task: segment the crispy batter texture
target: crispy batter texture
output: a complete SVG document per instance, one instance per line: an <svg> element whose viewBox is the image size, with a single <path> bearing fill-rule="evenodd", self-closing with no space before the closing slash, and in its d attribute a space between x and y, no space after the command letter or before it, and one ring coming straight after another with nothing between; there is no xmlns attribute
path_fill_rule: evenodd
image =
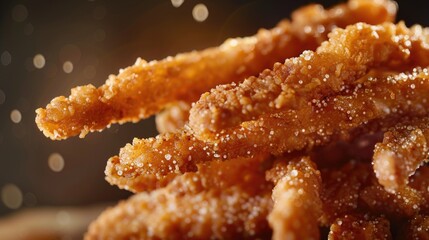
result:
<svg viewBox="0 0 429 240"><path fill-rule="evenodd" d="M346 215L340 218L339 218L331 225L330 230L328 237L329 240L349 240L353 239L360 240L385 240L392 239L390 228L390 224L388 220L383 217L369 217L358 215Z"/></svg>
<svg viewBox="0 0 429 240"><path fill-rule="evenodd" d="M190 103L183 102L178 102L169 106L161 112L156 115L155 120L157 129L159 133L176 132L183 128L188 121L189 115L189 111L191 107Z"/></svg>
<svg viewBox="0 0 429 240"><path fill-rule="evenodd" d="M323 214L320 220L321 226L328 226L335 223L335 219L340 218L345 215L366 214L371 214L375 216L383 215L394 221L414 216L428 209L427 187L429 186L429 179L425 178L429 176L429 170L423 167L411 178L412 186L405 186L393 193L387 192L378 182L369 162L360 162L350 161L339 167L329 167L321 170L322 176L322 188L321 197L323 204Z"/></svg>
<svg viewBox="0 0 429 240"><path fill-rule="evenodd" d="M197 139L187 129L177 133L161 134L155 138L143 139L134 139L133 144L128 144L121 150L119 155L111 158L106 169L107 180L111 183L138 191L155 188L158 181L164 181L170 174L191 171L195 171L195 163L210 161L214 159L232 159L238 157L247 157L260 153L269 153L277 155L296 150L310 149L314 146L323 145L341 137L347 137L352 130L363 126L370 121L386 121L390 118L396 119L406 115L423 116L428 114L429 104L427 92L429 91L429 70L417 68L408 73L399 73L382 70L374 70L360 80L358 85L352 89L344 89L341 95L332 96L321 101L313 101L296 110L290 110L279 113L267 115L256 121L247 122L238 129L223 133L219 142L213 144L204 142ZM170 161L165 156L172 156Z"/></svg>
<svg viewBox="0 0 429 240"><path fill-rule="evenodd" d="M198 99L200 94L220 84L238 81L272 67L274 63L299 54L305 49L315 49L326 37L327 33L336 26L343 27L359 21L369 22L374 24L393 20L396 12L396 7L391 1L385 0L374 2L366 0L352 0L347 4L340 4L329 10L325 10L319 5L311 5L298 10L292 14L292 22L284 20L271 30L260 30L255 36L228 40L219 47L181 54L158 61L147 62L139 58L134 65L120 71L117 76L111 75L104 85L98 88L91 85L82 86L72 89L69 97L62 96L55 98L47 105L46 109L37 109L36 123L41 131L48 137L55 140L59 140L78 135L83 138L89 132L100 131L113 123L135 122L158 112L168 105L178 101L192 102Z"/></svg>
<svg viewBox="0 0 429 240"><path fill-rule="evenodd" d="M277 63L272 70L266 70L257 77L248 78L242 83L221 85L202 95L191 109L190 114L190 125L198 138L203 139L207 138L211 141L217 141L219 132L224 129L235 128L242 123L260 118L269 113L283 112L289 109L298 109L311 101L319 101L328 96L339 93L348 85L355 85L360 78L366 74L374 67L390 67L405 68L409 66L427 66L429 62L429 30L424 30L419 26L409 29L402 23L396 25L389 23L375 26L361 23L349 26L345 29L335 29L329 36L329 40L323 43L316 52L308 51L303 52L299 57L287 59L284 64Z"/></svg>
<svg viewBox="0 0 429 240"><path fill-rule="evenodd" d="M376 214L383 214L387 215L390 219L399 219L405 217L411 217L420 212L420 210L426 206L427 202L420 192L410 187L406 186L398 190L394 193L387 192L378 182L376 177L370 178L371 183L361 190L359 197L362 202L362 205L369 209L372 212Z"/></svg>
<svg viewBox="0 0 429 240"><path fill-rule="evenodd" d="M373 167L380 184L384 186L388 191L393 192L402 187L407 185L409 176L413 175L417 168L423 164L429 158L429 148L428 144L429 140L429 118L418 118L409 120L405 120L387 131L384 135L383 142L376 144L373 159Z"/></svg>
<svg viewBox="0 0 429 240"><path fill-rule="evenodd" d="M322 176L322 186L321 197L323 204L323 214L320 221L323 226L328 226L335 223L335 219L336 219L348 214L356 213L358 208L359 198L359 194L361 190L371 173L370 170L366 164L357 163L352 161L341 167L329 168L321 170Z"/></svg>
<svg viewBox="0 0 429 240"><path fill-rule="evenodd" d="M308 156L288 162L284 159L279 160L275 166L267 174L267 178L275 183L272 195L274 203L273 209L268 217L269 224L273 230L273 240L290 239L312 239L316 240L320 238L318 219L321 215L321 202L319 195L321 184L321 179L320 174L315 165Z"/></svg>
<svg viewBox="0 0 429 240"><path fill-rule="evenodd" d="M187 173L176 178L167 187L148 193L140 193L121 203L116 207L106 210L90 227L85 239L243 239L251 239L272 235L266 217L272 208L271 191L273 184L265 179L265 168L262 164L266 158L262 157L256 157L249 159L237 159L233 161L215 161L198 166L198 171L194 173Z"/></svg>
<svg viewBox="0 0 429 240"><path fill-rule="evenodd" d="M421 207L421 208L424 213L429 214L429 166L427 165L423 165L425 166L420 167L412 177L411 175L409 182L409 186L416 190L422 195L425 200L426 198L426 205Z"/></svg>
<svg viewBox="0 0 429 240"><path fill-rule="evenodd" d="M417 215L410 219L402 230L401 235L398 239L408 239L425 240L429 239L429 215Z"/></svg>

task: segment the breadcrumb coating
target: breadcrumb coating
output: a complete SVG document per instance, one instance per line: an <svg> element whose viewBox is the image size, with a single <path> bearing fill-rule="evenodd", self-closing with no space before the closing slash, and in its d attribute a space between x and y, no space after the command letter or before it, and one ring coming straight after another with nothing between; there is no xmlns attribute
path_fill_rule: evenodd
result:
<svg viewBox="0 0 429 240"><path fill-rule="evenodd" d="M189 112L191 105L185 102L179 102L169 106L161 112L156 115L155 120L157 129L159 133L176 132L183 128L188 121L189 116Z"/></svg>
<svg viewBox="0 0 429 240"><path fill-rule="evenodd" d="M331 225L330 230L328 237L328 240L387 240L392 239L390 228L390 224L388 220L383 217L373 217L358 215L346 215L342 217L337 219L334 224Z"/></svg>
<svg viewBox="0 0 429 240"><path fill-rule="evenodd" d="M421 166L429 158L429 148L428 144L429 138L429 117L404 120L387 131L384 135L383 142L376 144L373 159L373 167L379 182L389 191L393 192L405 185L407 185L409 176L413 175L417 168Z"/></svg>
<svg viewBox="0 0 429 240"><path fill-rule="evenodd" d="M192 102L198 99L202 93L209 90L217 85L241 80L247 77L255 75L267 68L271 68L276 62L298 55L303 51L309 49L315 49L326 37L327 33L337 26L342 27L361 21L369 22L374 24L393 20L396 13L396 5L390 1L351 0L348 4L340 4L329 10L325 10L319 5L311 5L295 11L292 15L292 22L284 20L271 30L262 29L255 35L251 37L230 39L218 47L181 54L158 61L147 62L138 58L134 65L120 70L118 75L110 75L105 84L98 88L89 85L73 88L69 97L61 96L53 99L46 107L37 109L36 123L41 131L48 137L54 140L59 140L78 135L83 137L90 132L102 130L113 123L136 122L157 113L170 104L179 101Z"/></svg>
<svg viewBox="0 0 429 240"><path fill-rule="evenodd" d="M177 177L165 187L149 193L140 193L104 212L89 228L86 239L254 239L259 237L270 236L271 232L266 217L272 208L271 191L273 184L265 180L264 158L254 158L250 159L238 159L232 162L218 161L213 161L207 164L198 165L198 172L188 173Z"/></svg>
<svg viewBox="0 0 429 240"><path fill-rule="evenodd" d="M323 145L339 138L346 137L355 129L364 126L371 121L386 121L390 118L397 119L405 115L424 116L428 114L429 104L427 92L429 91L429 73L428 69L415 68L410 72L399 73L382 70L371 71L368 75L360 79L360 83L351 89L344 89L341 94L327 98L321 101L313 101L297 110L290 110L275 114L268 115L255 121L246 122L238 129L220 134L220 141L214 144L198 140L188 129L177 133L161 134L155 138L143 139L134 139L133 144L128 144L121 150L119 155L110 159L106 170L107 180L113 184L134 189L142 182L147 183L146 178L162 181L172 173L182 173L195 170L196 163L220 159L225 160L240 157L249 157L256 154L267 153L278 155L296 150L310 149L316 146ZM152 185L149 189L157 187ZM137 191L143 190L139 187Z"/></svg>
<svg viewBox="0 0 429 240"><path fill-rule="evenodd" d="M320 173L309 157L303 157L288 162L284 159L279 160L275 166L267 174L267 178L275 183L272 195L274 203L273 209L268 216L268 220L270 225L273 230L273 240L290 239L311 239L316 240L320 238L318 219L322 213L320 196L321 180Z"/></svg>
<svg viewBox="0 0 429 240"><path fill-rule="evenodd" d="M343 29L336 28L329 36L329 40L324 42L316 51L304 51L299 57L287 59L284 64L276 63L272 70L266 70L257 77L252 77L237 85L235 83L217 86L208 93L203 94L191 109L189 123L198 138L210 141L218 141L217 134L224 129L234 128L248 121L256 120L269 113L273 114L290 109L299 109L310 101L320 101L329 96L337 94L349 85L356 85L358 80L369 72L373 67L394 67L398 69L410 69L415 66L421 66L426 67L429 63L429 30L418 26L409 29L402 23L395 25L391 23L385 23L378 26L359 23Z"/></svg>

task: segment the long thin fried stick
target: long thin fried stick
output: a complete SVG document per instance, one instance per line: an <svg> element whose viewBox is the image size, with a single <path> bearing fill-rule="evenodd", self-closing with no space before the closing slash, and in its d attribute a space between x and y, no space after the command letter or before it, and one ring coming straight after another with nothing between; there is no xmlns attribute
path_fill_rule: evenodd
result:
<svg viewBox="0 0 429 240"><path fill-rule="evenodd" d="M399 118L406 115L413 116L426 116L429 112L429 70L419 68L407 73L398 73L381 70L375 70L361 79L359 84L354 89L345 89L342 94L327 98L322 101L314 101L296 110L289 110L281 113L266 115L256 121L247 122L239 128L233 131L223 133L220 141L214 144L206 143L195 138L192 133L186 130L176 133L161 134L155 138L143 139L134 139L133 144L128 144L121 150L119 155L111 158L106 169L107 180L111 183L137 191L154 189L158 182L168 181L169 176L195 170L196 163L211 161L215 159L233 159L239 157L247 157L262 153L269 153L277 155L296 150L310 149L314 146L323 145L339 137L348 136L351 131L363 126L372 120L381 122Z"/></svg>
<svg viewBox="0 0 429 240"><path fill-rule="evenodd" d="M320 238L318 219L322 213L322 204L320 199L321 181L320 173L313 162L307 157L302 158L294 160L287 163L285 160L276 164L274 168L267 173L267 178L275 182L272 196L274 203L273 209L268 217L269 223L273 230L273 240L292 239L311 239L316 240Z"/></svg>
<svg viewBox="0 0 429 240"><path fill-rule="evenodd" d="M72 89L69 97L62 96L53 99L46 109L38 108L36 122L39 128L48 137L55 140L65 139L77 135L84 137L88 132L100 131L113 123L135 122L158 112L168 105L178 101L192 102L198 99L201 94L217 85L241 80L245 78L259 73L266 68L271 68L274 63L299 54L304 50L316 48L326 37L327 33L337 26L342 27L361 21L375 24L393 20L396 12L396 5L390 0L373 1L363 0L351 0L346 4L340 4L329 10L325 10L319 5L312 5L298 10L292 14L292 23L286 20L281 22L274 28L270 30L260 30L255 36L228 40L219 47L182 54L159 61L146 62L140 59L132 66L120 71L117 76L111 75L104 85L98 88L91 85L83 86Z"/></svg>
<svg viewBox="0 0 429 240"><path fill-rule="evenodd" d="M414 172L429 158L429 118L426 117L403 121L390 129L384 134L383 142L376 144L374 152L373 163L374 170L379 182L389 191L393 192L400 188L408 183L408 177L414 174Z"/></svg>
<svg viewBox="0 0 429 240"><path fill-rule="evenodd" d="M262 164L265 158L257 157L249 159L238 159L232 162L216 161L198 166L198 171L194 173L187 173L176 178L167 187L148 193L140 193L121 203L117 206L105 211L90 227L85 239L253 239L270 235L270 231L266 218L272 206L271 191L273 184L265 180L265 170Z"/></svg>
<svg viewBox="0 0 429 240"><path fill-rule="evenodd" d="M198 138L210 141L217 141L216 134L223 130L236 127L244 122L254 120L267 113L281 112L287 109L297 109L311 101L318 101L342 91L346 85L355 85L357 80L374 67L395 67L399 69L414 66L427 66L429 62L429 30L424 30L419 26L409 29L402 23L396 25L389 23L375 26L361 23L342 29L335 29L329 36L329 40L323 43L316 52L308 51L303 52L299 57L287 59L284 64L277 63L272 70L266 70L257 77L252 77L239 84L231 84L221 85L202 95L192 108L190 112L189 124Z"/></svg>

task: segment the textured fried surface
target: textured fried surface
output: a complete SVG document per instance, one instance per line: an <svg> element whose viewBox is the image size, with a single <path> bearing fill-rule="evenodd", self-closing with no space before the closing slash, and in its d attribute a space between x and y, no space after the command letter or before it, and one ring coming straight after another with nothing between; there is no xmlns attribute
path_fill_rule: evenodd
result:
<svg viewBox="0 0 429 240"><path fill-rule="evenodd" d="M178 102L169 106L161 112L157 114L155 119L157 131L160 133L175 132L183 128L188 121L189 115L189 111L191 107L189 103L183 102Z"/></svg>
<svg viewBox="0 0 429 240"><path fill-rule="evenodd" d="M372 67L411 66L426 66L429 62L429 49L427 49L429 30L422 31L421 26L409 29L402 24L395 25L388 23L376 26L359 23L343 29L335 29L329 36L329 41L324 42L315 52L306 51L296 58L287 59L284 64L277 63L272 70L266 70L257 77L252 77L239 84L230 84L218 86L209 93L203 94L192 108L190 114L190 125L201 139L208 137L213 140L213 134L223 129L236 126L245 121L256 119L264 113L274 113L285 109L298 108L313 100L318 100L341 91L345 85L356 84L356 80L365 75Z"/></svg>
<svg viewBox="0 0 429 240"><path fill-rule="evenodd" d="M337 219L334 224L331 225L330 230L328 237L329 240L387 240L392 238L390 231L390 225L389 221L382 217L376 217L372 218L358 215L346 215L342 217Z"/></svg>
<svg viewBox="0 0 429 240"><path fill-rule="evenodd" d="M413 174L416 170L429 156L429 148L428 144L429 138L429 118L416 118L418 119L405 120L387 131L384 135L383 142L376 144L373 160L374 170L379 181L388 191L394 191L408 183L408 177Z"/></svg>
<svg viewBox="0 0 429 240"><path fill-rule="evenodd" d="M117 206L106 211L90 226L86 239L227 239L255 238L259 236L266 236L271 234L266 218L272 206L271 191L273 184L265 180L265 169L261 164L265 158L256 157L251 159L237 159L233 161L214 161L208 164L198 166L198 171L194 173L187 173L176 178L167 187L148 193L140 193L121 203Z"/></svg>
<svg viewBox="0 0 429 240"><path fill-rule="evenodd" d="M426 199L426 205L422 207L421 207L424 212L428 214L429 214L429 166L427 165L423 165L425 166L420 167L412 177L411 175L409 182L409 186L416 190L421 194L422 194L423 198Z"/></svg>
<svg viewBox="0 0 429 240"><path fill-rule="evenodd" d="M273 239L279 240L284 239L312 239L316 240L320 237L318 219L321 215L321 201L319 197L319 193L321 185L321 180L320 173L313 162L307 157L302 158L294 160L288 163L284 160L277 163L267 174L267 178L276 183L272 195L274 203L273 209L268 217L269 224L273 230Z"/></svg>
<svg viewBox="0 0 429 240"><path fill-rule="evenodd" d="M406 239L421 240L425 240L429 239L429 215L417 215L408 221L408 222L402 230L402 237L397 239Z"/></svg>
<svg viewBox="0 0 429 240"><path fill-rule="evenodd" d="M358 210L359 194L361 190L371 173L367 165L354 162L350 162L339 168L330 168L322 170L322 188L321 197L323 204L323 214L320 220L322 225L328 226L334 222L334 220L347 214L355 213Z"/></svg>
<svg viewBox="0 0 429 240"><path fill-rule="evenodd" d="M427 200L429 180L425 178L429 175L429 171L424 167L418 170L416 174L411 178L412 186L403 186L394 193L387 192L378 182L369 162L358 162L350 161L339 167L330 167L321 170L322 176L322 188L321 197L323 204L323 214L319 222L324 226L328 226L335 223L335 219L340 218L345 215L364 214L371 214L375 216L383 215L387 217L391 220L395 220L412 217L428 209L428 202Z"/></svg>
<svg viewBox="0 0 429 240"><path fill-rule="evenodd" d="M381 70L373 70L366 76L360 79L360 83L352 89L345 89L341 94L327 98L322 101L314 101L296 110L290 110L280 113L267 115L255 121L246 122L238 129L225 132L217 144L205 143L197 139L187 130L173 134L169 133L160 135L155 138L136 140L121 149L120 155L110 159L106 170L107 180L122 187L127 186L131 188L143 183L144 187L137 187L139 191L145 188L154 188L158 180L163 181L172 173L181 173L195 170L195 164L199 162L206 162L215 159L230 159L238 157L248 157L258 153L266 153L279 154L325 144L342 136L348 136L349 132L373 120L383 120L387 118L397 118L407 115L422 116L428 114L429 104L427 92L429 91L429 73L427 69L418 68L408 73L397 73ZM171 160L167 160L165 156L171 156ZM150 181L140 179L152 179Z"/></svg>
<svg viewBox="0 0 429 240"><path fill-rule="evenodd" d="M373 177L369 180L372 182L362 189L359 195L360 200L363 201L364 206L369 209L373 213L384 214L388 216L393 219L396 219L404 217L410 217L416 214L423 208L427 205L427 201L424 198L420 192L412 188L406 186L398 190L394 193L390 193L385 190L383 186L379 185L376 178Z"/></svg>
<svg viewBox="0 0 429 240"><path fill-rule="evenodd" d="M330 10L325 10L319 5L311 5L293 13L293 22L283 21L271 30L260 30L255 36L228 40L219 47L182 54L159 61L146 62L140 59L132 66L120 71L117 76L111 75L104 85L98 88L91 85L77 87L71 90L71 94L68 98L61 96L53 99L46 109L39 108L37 112L36 123L46 136L56 140L78 135L83 138L88 132L99 131L113 123L135 122L158 112L169 104L179 101L191 102L197 100L202 93L219 84L240 81L246 77L258 74L264 69L272 67L274 63L299 54L305 49L314 49L325 39L327 34L334 27L338 26L343 27L359 21L364 21L375 24L385 21L392 21L396 11L395 5L389 1L352 0L347 4L341 4Z"/></svg>

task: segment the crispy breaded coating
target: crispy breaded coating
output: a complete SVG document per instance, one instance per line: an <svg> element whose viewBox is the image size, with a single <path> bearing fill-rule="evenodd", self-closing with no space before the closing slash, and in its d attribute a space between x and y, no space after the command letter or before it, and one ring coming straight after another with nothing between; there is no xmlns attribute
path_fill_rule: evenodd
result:
<svg viewBox="0 0 429 240"><path fill-rule="evenodd" d="M411 176L409 180L409 186L416 190L422 195L425 200L426 198L426 205L421 207L422 211L429 214L429 167L428 165L424 165L417 170L414 175Z"/></svg>
<svg viewBox="0 0 429 240"><path fill-rule="evenodd" d="M425 240L429 239L429 215L419 215L412 217L401 230L400 235L402 235L396 239L404 239L421 240Z"/></svg>
<svg viewBox="0 0 429 240"><path fill-rule="evenodd" d="M134 65L120 71L118 75L110 75L105 84L98 88L91 85L82 86L72 89L69 97L61 96L53 99L45 109L39 108L37 112L36 122L40 130L48 137L55 140L65 139L77 135L83 137L89 132L100 131L113 123L135 122L158 112L168 105L178 101L192 102L198 99L201 93L209 90L219 84L228 83L241 80L247 77L255 75L267 68L271 68L275 62L282 61L286 58L299 55L303 50L314 49L325 39L328 32L335 27L344 27L355 22L364 21L375 24L393 20L396 12L396 7L391 1L385 0L374 2L366 0L352 0L347 4L340 4L329 10L325 10L319 5L311 5L298 10L292 14L292 22L284 20L271 30L260 30L255 36L244 38L230 39L220 46L215 48L181 54L174 57L168 57L160 61L152 61L148 63L144 60L138 59Z"/></svg>
<svg viewBox="0 0 429 240"><path fill-rule="evenodd" d="M179 102L169 106L161 112L156 115L155 120L157 129L159 133L176 132L183 128L188 121L189 116L189 112L191 105L185 102Z"/></svg>
<svg viewBox="0 0 429 240"><path fill-rule="evenodd" d="M392 239L390 228L390 224L388 220L383 217L373 217L357 215L346 215L339 218L331 225L330 230L328 237L329 240L387 240Z"/></svg>
<svg viewBox="0 0 429 240"><path fill-rule="evenodd" d="M429 148L428 144L429 140L429 118L418 118L409 120L405 120L388 130L384 135L383 143L376 143L373 160L373 167L380 184L384 186L388 191L393 192L405 185L407 185L409 176L413 175L417 168L427 160L429 156Z"/></svg>
<svg viewBox="0 0 429 240"><path fill-rule="evenodd" d="M317 169L315 164L311 161L309 157L301 157L303 158L293 160L288 163L285 159L278 160L277 164L267 173L267 178L275 183L272 195L274 203L273 209L268 216L268 220L270 225L273 230L273 239L277 240L286 239L311 239L316 240L320 238L318 219L321 215L321 202L319 195L321 184L321 180L320 173Z"/></svg>
<svg viewBox="0 0 429 240"><path fill-rule="evenodd" d="M359 197L363 202L366 208L373 213L384 214L391 218L395 219L403 217L411 217L418 213L423 207L427 205L427 201L420 192L410 187L405 186L399 189L394 193L387 192L382 186L378 184L377 180L374 176L371 180L373 182L361 190Z"/></svg>
<svg viewBox="0 0 429 240"><path fill-rule="evenodd" d="M348 136L351 131L373 120L382 121L391 118L396 119L406 115L423 116L428 115L429 104L427 92L429 91L429 70L417 68L410 72L401 73L378 70L371 71L368 75L360 79L360 84L351 89L345 88L341 94L327 98L321 101L313 101L296 110L290 110L275 114L268 115L256 121L247 122L238 129L222 133L220 141L214 144L203 142L197 139L187 129L177 133L161 134L155 138L143 139L134 139L133 144L128 144L121 150L119 155L110 159L106 170L107 180L113 184L117 184L121 187L128 186L131 190L143 182L147 188L155 188L154 184L150 186L142 179L151 178L156 184L157 180L163 181L170 173L182 173L195 170L195 163L210 161L214 159L231 159L239 157L247 157L261 153L269 153L277 155L296 150L310 149L314 146L323 145L341 137Z"/></svg>
<svg viewBox="0 0 429 240"><path fill-rule="evenodd" d="M359 163L352 161L341 167L329 168L321 170L322 176L322 186L321 197L323 204L323 213L320 221L322 225L327 226L333 224L335 219L339 218L345 215L357 212L359 200L359 194L362 188L371 174L370 169L367 164Z"/></svg>
<svg viewBox="0 0 429 240"><path fill-rule="evenodd" d="M262 164L265 158L254 158L252 159L238 159L234 161L215 161L198 166L198 171L194 173L187 173L176 178L164 188L156 190L150 193L140 193L106 211L90 226L86 239L243 239L253 239L271 234L266 218L272 207L271 192L273 184L265 180L265 168Z"/></svg>
<svg viewBox="0 0 429 240"><path fill-rule="evenodd" d="M239 125L263 117L269 113L273 114L290 109L298 109L310 101L318 101L340 92L348 85L356 85L359 79L375 67L396 67L403 69L412 66L421 66L426 67L429 63L429 30L416 26L410 29L402 23L396 25L389 23L375 26L362 23L349 26L345 29L335 29L329 36L329 40L323 43L315 52L305 50L299 57L287 59L284 64L277 63L272 70L266 70L257 77L252 77L237 85L233 83L218 86L209 93L204 93L191 109L189 123L198 138L217 142L217 133L229 128L235 128Z"/></svg>

